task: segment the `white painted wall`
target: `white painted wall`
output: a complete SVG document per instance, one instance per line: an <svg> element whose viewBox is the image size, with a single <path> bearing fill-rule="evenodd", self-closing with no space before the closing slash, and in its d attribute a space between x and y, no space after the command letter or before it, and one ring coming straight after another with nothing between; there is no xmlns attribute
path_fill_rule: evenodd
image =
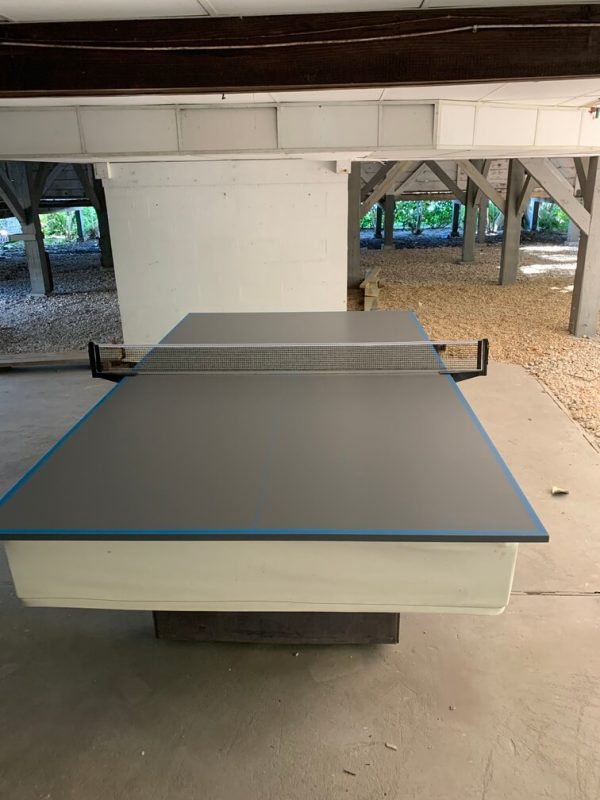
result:
<svg viewBox="0 0 600 800"><path fill-rule="evenodd" d="M335 163L297 160L264 160L256 161L120 163L110 165L110 177L104 180L109 216L117 284L125 340L134 343L158 342L187 312L284 311L345 310L347 274L347 175L335 173Z"/></svg>

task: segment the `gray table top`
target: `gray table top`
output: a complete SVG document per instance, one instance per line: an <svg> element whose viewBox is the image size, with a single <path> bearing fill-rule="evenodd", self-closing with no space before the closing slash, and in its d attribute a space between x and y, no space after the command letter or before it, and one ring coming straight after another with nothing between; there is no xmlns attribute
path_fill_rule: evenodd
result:
<svg viewBox="0 0 600 800"><path fill-rule="evenodd" d="M548 536L453 380L440 374L305 373L140 375L122 380L4 497L0 510L0 539L163 539L268 538L464 541L544 541ZM270 314L190 314L162 340L174 344L225 343L412 341L425 337L415 317L406 312L333 312Z"/></svg>

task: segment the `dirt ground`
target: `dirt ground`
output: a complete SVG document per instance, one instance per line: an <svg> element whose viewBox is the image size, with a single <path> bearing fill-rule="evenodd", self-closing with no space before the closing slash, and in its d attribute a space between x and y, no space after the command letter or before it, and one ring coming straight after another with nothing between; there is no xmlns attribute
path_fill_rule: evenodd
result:
<svg viewBox="0 0 600 800"><path fill-rule="evenodd" d="M495 244L479 247L476 264L460 264L460 247L410 250L362 251L362 264L365 270L380 265L384 287L380 293L380 309L413 308L432 339L489 337L491 359L498 361L522 365L552 392L600 449L600 339L576 339L568 334L568 323L577 251L575 246L548 244L526 244L521 248L522 262L517 284L503 288L497 284L501 248ZM349 307L359 308L358 292L349 297Z"/></svg>

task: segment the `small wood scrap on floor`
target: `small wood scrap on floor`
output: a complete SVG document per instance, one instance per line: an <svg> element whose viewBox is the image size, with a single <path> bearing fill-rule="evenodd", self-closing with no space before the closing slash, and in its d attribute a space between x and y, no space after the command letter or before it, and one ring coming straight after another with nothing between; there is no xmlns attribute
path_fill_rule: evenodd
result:
<svg viewBox="0 0 600 800"><path fill-rule="evenodd" d="M364 279L360 284L359 288L364 291L364 302L363 307L365 311L377 310L378 306L379 290L383 287L379 277L381 269L380 267L374 267L367 272Z"/></svg>

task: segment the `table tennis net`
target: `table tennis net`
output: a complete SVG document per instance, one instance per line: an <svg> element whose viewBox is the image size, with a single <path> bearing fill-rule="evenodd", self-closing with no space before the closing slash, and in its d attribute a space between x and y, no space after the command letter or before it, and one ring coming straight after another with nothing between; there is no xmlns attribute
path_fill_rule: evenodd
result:
<svg viewBox="0 0 600 800"><path fill-rule="evenodd" d="M89 350L92 373L95 377L118 378L130 375L188 373L255 372L403 372L420 373L435 372L465 377L486 374L488 355L488 341L483 339L463 341L429 341L382 343L223 344L153 345L97 344L90 341Z"/></svg>

